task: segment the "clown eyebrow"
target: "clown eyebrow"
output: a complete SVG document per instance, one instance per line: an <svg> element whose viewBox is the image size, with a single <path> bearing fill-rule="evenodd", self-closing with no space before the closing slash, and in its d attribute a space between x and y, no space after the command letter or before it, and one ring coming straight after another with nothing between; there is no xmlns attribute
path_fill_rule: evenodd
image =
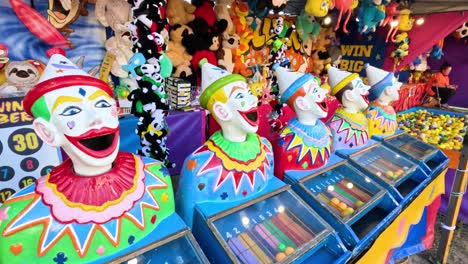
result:
<svg viewBox="0 0 468 264"><path fill-rule="evenodd" d="M52 112L61 104L67 102L82 102L82 99L70 96L59 96L54 103L54 105L52 107Z"/></svg>
<svg viewBox="0 0 468 264"><path fill-rule="evenodd" d="M243 90L243 87L235 86L231 91L231 92L229 96L230 97L231 97L233 93L237 90Z"/></svg>
<svg viewBox="0 0 468 264"><path fill-rule="evenodd" d="M108 94L101 90L98 90L92 94L88 97L88 100L93 100L102 95L102 96L106 96L105 97L110 99L110 96Z"/></svg>

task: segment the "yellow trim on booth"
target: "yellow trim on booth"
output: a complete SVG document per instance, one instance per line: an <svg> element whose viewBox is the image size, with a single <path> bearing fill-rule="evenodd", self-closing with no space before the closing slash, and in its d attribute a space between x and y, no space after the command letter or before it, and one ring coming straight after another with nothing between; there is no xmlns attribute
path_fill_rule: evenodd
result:
<svg viewBox="0 0 468 264"><path fill-rule="evenodd" d="M362 258L358 260L357 264L381 263L385 263L386 258L389 251L402 245L407 239L408 233L411 226L418 223L421 219L425 207L429 205L440 195L444 193L445 189L445 177L446 169L434 179L408 207L403 210L396 218L377 238L369 250Z"/></svg>

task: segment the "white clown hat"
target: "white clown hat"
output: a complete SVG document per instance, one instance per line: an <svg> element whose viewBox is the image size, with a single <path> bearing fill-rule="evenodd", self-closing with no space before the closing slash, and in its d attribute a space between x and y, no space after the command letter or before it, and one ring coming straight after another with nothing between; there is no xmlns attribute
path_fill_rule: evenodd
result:
<svg viewBox="0 0 468 264"><path fill-rule="evenodd" d="M283 67L275 65L273 68L276 72L276 76L278 81L279 92L281 96L281 103L283 104L287 102L291 97L293 95L306 83L314 78L314 76L310 74L306 74L299 72L294 72L287 69Z"/></svg>
<svg viewBox="0 0 468 264"><path fill-rule="evenodd" d="M99 79L92 77L65 57L65 52L58 48L53 48L46 52L50 59L41 77L36 85L28 91L23 100L23 105L24 109L28 114L36 117L38 114L33 107L35 102L45 94L50 92L56 90L73 86L93 86L102 90L113 97L113 92L107 83Z"/></svg>
<svg viewBox="0 0 468 264"><path fill-rule="evenodd" d="M365 68L368 82L371 87L369 91L369 101L373 101L379 97L386 88L392 86L394 83L394 78L395 78L394 74L372 66L366 63ZM399 83L395 84L401 86L401 83L398 82Z"/></svg>
<svg viewBox="0 0 468 264"><path fill-rule="evenodd" d="M331 89L331 95L335 95L340 91L348 84L355 79L359 77L360 76L356 73L352 73L338 69L338 68L327 65L328 77L328 81L330 85Z"/></svg>
<svg viewBox="0 0 468 264"><path fill-rule="evenodd" d="M233 74L226 70L220 68L214 65L207 62L207 59L202 59L199 63L201 67L201 87L200 104L203 108L207 109L208 102L212 95L217 91L227 85L231 83L239 81L246 82L246 79L242 76L238 74Z"/></svg>

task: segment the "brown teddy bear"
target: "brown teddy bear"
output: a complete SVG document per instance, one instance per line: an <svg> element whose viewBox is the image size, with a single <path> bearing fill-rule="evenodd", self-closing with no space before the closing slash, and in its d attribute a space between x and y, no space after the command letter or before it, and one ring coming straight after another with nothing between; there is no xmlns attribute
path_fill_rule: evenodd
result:
<svg viewBox="0 0 468 264"><path fill-rule="evenodd" d="M194 34L191 28L185 25L175 24L170 33L170 41L167 42L167 49L166 54L170 59L172 63L175 70L171 76L184 78L192 75L192 71L190 67L190 63L192 56L188 54L185 48L182 43L182 40L186 37Z"/></svg>
<svg viewBox="0 0 468 264"><path fill-rule="evenodd" d="M190 4L183 0L167 0L166 13L169 23L172 26L178 24L186 25L187 24L193 21L195 17L194 12L197 8L195 6Z"/></svg>
<svg viewBox="0 0 468 264"><path fill-rule="evenodd" d="M234 61L232 51L232 49L236 49L239 47L240 43L240 38L237 34L229 35L229 34L225 32L222 37L222 46L217 52L217 56L218 66L225 69L230 72L232 73L234 69Z"/></svg>

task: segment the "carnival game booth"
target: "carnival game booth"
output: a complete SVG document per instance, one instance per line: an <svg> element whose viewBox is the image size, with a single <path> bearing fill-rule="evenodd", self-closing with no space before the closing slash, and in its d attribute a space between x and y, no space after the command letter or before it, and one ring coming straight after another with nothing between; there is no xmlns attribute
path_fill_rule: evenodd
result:
<svg viewBox="0 0 468 264"><path fill-rule="evenodd" d="M444 193L444 176L447 170L448 159L444 154L435 152L431 158L437 160L438 164L430 162L420 165L405 157L404 150L395 151L383 144L377 143L354 152L339 150L337 154L347 159L350 164L366 176L377 182L391 194L397 201L400 212L378 236L372 243L367 251L358 252L354 260L360 263L367 263L372 260L379 260L385 262L391 262L430 248L434 239L433 232L435 220L440 203L440 195ZM426 168L430 168L429 172L424 172ZM426 145L426 149L431 147ZM412 142L411 138L408 142Z"/></svg>
<svg viewBox="0 0 468 264"><path fill-rule="evenodd" d="M380 263L391 262L425 249L432 244L431 228L434 224L440 194L443 193L443 176L449 159L436 161L440 163L427 173L415 163L380 143L370 139L368 134L391 136L397 127L396 115L392 107L383 105L398 98L398 89L401 85L392 74L367 65L366 70L370 86L363 85L358 76L332 67L328 68L329 82L333 93L344 107L338 108L330 122L336 154L331 154L323 149L324 137L319 140L317 127L313 130L309 130L311 121L301 117L299 110L297 118L303 120L302 124L292 119L282 134L293 134L292 139L285 138L283 146L287 149L299 146L296 159L293 154L291 162L301 161L308 153L319 166L313 170L294 168L285 171L285 180L293 184L293 188L316 210L333 225L352 252L352 262L368 263L373 262ZM301 76L286 89L285 95L292 94L291 89L296 89ZM362 99L368 95L372 102L365 116L361 109L367 108L367 101ZM435 202L429 217L424 208L431 205ZM324 167L320 159L326 158L328 153L329 161ZM279 82L281 92L281 79L278 75ZM300 105L296 105L296 110L301 109Z"/></svg>
<svg viewBox="0 0 468 264"><path fill-rule="evenodd" d="M350 253L338 237L335 231L286 184L273 176L274 160L272 146L266 139L255 134L258 128L257 98L250 92L244 77L221 69L205 61L201 63L202 73L202 93L200 99L201 107L209 111L220 125L222 130L215 133L199 148L186 158L182 170L176 196L176 205L178 212L191 228L194 235L211 262L216 263L292 263L305 263L318 261L326 263L344 263L350 258Z"/></svg>

